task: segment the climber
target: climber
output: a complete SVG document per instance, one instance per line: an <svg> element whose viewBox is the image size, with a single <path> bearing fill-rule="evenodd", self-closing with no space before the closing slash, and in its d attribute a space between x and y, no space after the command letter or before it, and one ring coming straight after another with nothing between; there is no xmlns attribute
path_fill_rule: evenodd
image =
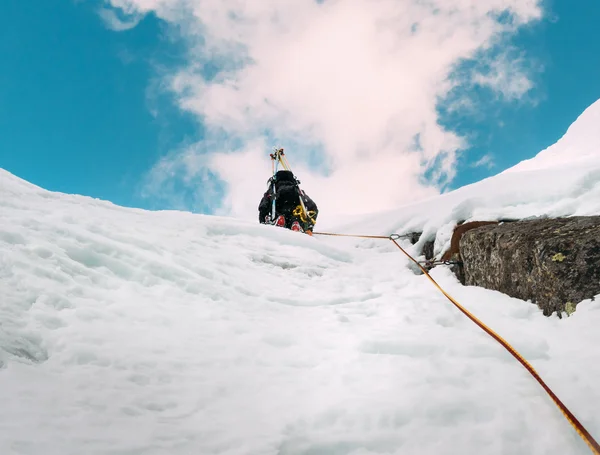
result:
<svg viewBox="0 0 600 455"><path fill-rule="evenodd" d="M306 195L299 187L299 182L291 171L287 170L279 170L268 181L269 188L264 194L261 200L258 208L259 212L259 222L263 224L271 224L282 227L285 227L294 231L304 232L311 235L318 214L318 210L317 206L311 198Z"/></svg>

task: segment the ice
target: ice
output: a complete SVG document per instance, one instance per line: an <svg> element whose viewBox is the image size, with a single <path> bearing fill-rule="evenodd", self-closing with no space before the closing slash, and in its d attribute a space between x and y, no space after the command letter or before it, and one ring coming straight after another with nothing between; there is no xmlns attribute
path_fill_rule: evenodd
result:
<svg viewBox="0 0 600 455"><path fill-rule="evenodd" d="M150 212L124 208L91 198L47 192L0 169L0 454L86 455L165 454L281 455L484 454L538 455L588 454L589 450L542 389L510 355L454 307L424 276L413 273L407 260L390 241L309 236L253 222L173 211ZM587 214L600 214L600 155L587 149L578 161L518 168L451 193L345 226L344 232L384 234L422 230L425 238L436 239L436 252L443 251L456 220ZM520 351L592 434L600 438L600 330L600 306L597 299L581 302L572 317L544 317L535 305L493 291L461 285L446 267L437 267L431 274L449 293ZM413 253L419 248L402 241L402 245Z"/></svg>

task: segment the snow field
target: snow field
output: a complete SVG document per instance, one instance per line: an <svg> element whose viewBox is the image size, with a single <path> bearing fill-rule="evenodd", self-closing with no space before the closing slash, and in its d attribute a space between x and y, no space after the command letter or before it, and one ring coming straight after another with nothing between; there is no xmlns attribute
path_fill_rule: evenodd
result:
<svg viewBox="0 0 600 455"><path fill-rule="evenodd" d="M542 389L513 358L458 311L426 279L411 272L406 259L390 241L313 237L250 222L176 212L148 212L126 209L92 199L45 192L4 173L0 173L0 363L0 454L278 454L282 455L465 454L585 454L590 452ZM433 277L452 295L505 338L527 358L594 436L600 433L598 414L600 367L598 351L600 312L597 302L584 302L570 319L545 318L535 306L494 292L461 286L443 266L434 270Z"/></svg>

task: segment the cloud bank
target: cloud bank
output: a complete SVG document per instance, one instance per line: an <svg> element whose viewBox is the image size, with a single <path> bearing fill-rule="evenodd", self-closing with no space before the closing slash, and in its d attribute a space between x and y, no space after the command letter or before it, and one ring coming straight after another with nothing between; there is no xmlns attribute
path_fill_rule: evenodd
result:
<svg viewBox="0 0 600 455"><path fill-rule="evenodd" d="M197 206L209 204L219 213L252 218L270 172L268 154L274 144L285 147L291 164L308 194L319 204L323 217L383 210L438 193L454 176L457 153L467 145L464 139L440 125L438 107L456 87L479 84L497 92L510 101L523 95L532 87L520 54L501 51L509 38L519 29L542 18L540 0L284 0L111 0L112 6L128 14L144 14L151 11L178 30L189 46L188 65L170 76L168 83L182 109L197 115L207 133L203 143L166 156L150 173L148 191L165 196L173 192L172 179L192 184ZM492 62L485 73L475 64L473 71L456 76L456 69L469 60ZM215 191L202 192L205 175L211 175L206 187L213 189L215 175L226 186L215 207ZM460 98L452 101L460 107Z"/></svg>

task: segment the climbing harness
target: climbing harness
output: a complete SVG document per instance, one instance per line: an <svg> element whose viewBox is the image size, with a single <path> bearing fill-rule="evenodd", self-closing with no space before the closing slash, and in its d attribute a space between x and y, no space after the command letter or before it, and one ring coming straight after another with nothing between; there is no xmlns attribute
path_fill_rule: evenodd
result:
<svg viewBox="0 0 600 455"><path fill-rule="evenodd" d="M272 163L273 176L271 180L273 185L273 195L275 195L275 174L277 173L278 165L281 164L284 169L291 172L291 169L284 152L284 149L279 147L274 147L273 151L270 155ZM301 182L296 179L296 187L297 187L300 204L294 211L293 214L300 217L303 222L310 220L312 225L316 224L315 216L315 212L307 210L303 199L304 193L299 186ZM275 219L275 197L273 197L271 220Z"/></svg>
<svg viewBox="0 0 600 455"><path fill-rule="evenodd" d="M445 291L431 276L426 268L418 261L411 256L397 241L403 238L410 236L410 234L405 235L393 234L387 236L342 234L318 232L314 232L313 235L320 235L342 237L350 237L370 239L386 239L392 241L408 259L417 265L423 273L442 294L456 307L466 316L479 327L500 344L520 363L541 386L550 397L570 424L589 447L594 455L600 455L600 445L543 380L527 360L506 341L494 331L476 317Z"/></svg>

